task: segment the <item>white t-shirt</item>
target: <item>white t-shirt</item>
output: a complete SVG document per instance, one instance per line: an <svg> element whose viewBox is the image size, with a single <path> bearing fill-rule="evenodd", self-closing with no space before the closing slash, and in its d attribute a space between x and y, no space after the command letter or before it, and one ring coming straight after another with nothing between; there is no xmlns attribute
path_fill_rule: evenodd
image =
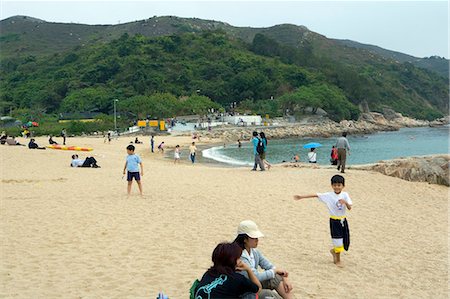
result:
<svg viewBox="0 0 450 299"><path fill-rule="evenodd" d="M73 159L71 163L72 167L81 167L83 164L85 160L79 159Z"/></svg>
<svg viewBox="0 0 450 299"><path fill-rule="evenodd" d="M344 205L339 203L339 199L344 199L348 204L352 205L352 201L347 192L342 192L339 194L337 194L333 192L329 192L325 193L317 193L319 200L327 205L329 212L331 216L345 216L346 211L346 207L345 203Z"/></svg>
<svg viewBox="0 0 450 299"><path fill-rule="evenodd" d="M308 154L308 158L310 162L316 162L316 158L317 156L316 152L309 152Z"/></svg>

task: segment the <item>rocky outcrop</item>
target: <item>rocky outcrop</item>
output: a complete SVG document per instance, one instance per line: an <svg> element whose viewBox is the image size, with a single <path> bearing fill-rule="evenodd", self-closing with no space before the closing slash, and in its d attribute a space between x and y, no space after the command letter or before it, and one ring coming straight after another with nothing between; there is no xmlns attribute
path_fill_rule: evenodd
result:
<svg viewBox="0 0 450 299"><path fill-rule="evenodd" d="M449 171L450 155L433 155L435 156L414 157L385 161L381 161L375 164L363 166L357 166L352 168L377 171L383 174L399 178L410 181L428 182L429 183L450 186L449 175Z"/></svg>
<svg viewBox="0 0 450 299"><path fill-rule="evenodd" d="M212 131L199 131L198 133L203 137L235 142L237 139L246 140L250 139L253 131L264 131L270 139L277 139L301 137L325 137L340 136L344 131L354 135L369 134L380 131L394 131L404 127L410 127L429 126L431 122L403 117L400 113L388 112L390 120L386 119L383 114L371 112L372 113L362 113L359 121L348 120L344 120L338 123L322 117L313 119L300 123L291 123L280 121L277 126L245 127L241 127L231 126L219 128L213 128ZM446 123L444 118L441 123ZM185 133L186 136L191 133Z"/></svg>

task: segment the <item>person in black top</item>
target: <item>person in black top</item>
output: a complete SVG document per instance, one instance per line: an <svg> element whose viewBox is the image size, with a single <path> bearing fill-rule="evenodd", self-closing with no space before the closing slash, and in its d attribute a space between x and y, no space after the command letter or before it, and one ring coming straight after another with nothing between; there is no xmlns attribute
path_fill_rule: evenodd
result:
<svg viewBox="0 0 450 299"><path fill-rule="evenodd" d="M28 144L28 148L31 149L44 149L44 150L47 148L43 147L39 147L37 143L36 144L35 139L32 138Z"/></svg>
<svg viewBox="0 0 450 299"><path fill-rule="evenodd" d="M49 144L51 145L55 144L58 145L58 143L53 140L53 136L51 134L49 137Z"/></svg>
<svg viewBox="0 0 450 299"><path fill-rule="evenodd" d="M232 298L241 298L245 295L245 298L256 298L256 294L261 290L261 284L248 265L244 263L239 259L242 253L242 249L237 243L220 243L215 248L212 255L213 266L204 274L201 280L195 289L195 299ZM246 271L250 279L248 279L235 271Z"/></svg>

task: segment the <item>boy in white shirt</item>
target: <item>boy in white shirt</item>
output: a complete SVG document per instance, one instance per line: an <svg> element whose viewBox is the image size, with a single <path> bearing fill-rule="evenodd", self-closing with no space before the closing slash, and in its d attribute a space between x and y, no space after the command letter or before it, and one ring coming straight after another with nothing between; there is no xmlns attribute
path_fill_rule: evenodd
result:
<svg viewBox="0 0 450 299"><path fill-rule="evenodd" d="M348 251L350 243L350 236L348 223L346 219L346 209L351 210L352 206L352 201L347 192L342 192L345 185L345 180L343 176L339 175L336 175L331 178L331 185L334 192L320 193L309 195L295 195L293 199L298 200L309 198L318 198L319 200L327 205L330 215L330 231L334 248L330 250L330 251L333 256L334 265L335 264L339 267L343 267L343 266L340 260L340 255L343 250Z"/></svg>

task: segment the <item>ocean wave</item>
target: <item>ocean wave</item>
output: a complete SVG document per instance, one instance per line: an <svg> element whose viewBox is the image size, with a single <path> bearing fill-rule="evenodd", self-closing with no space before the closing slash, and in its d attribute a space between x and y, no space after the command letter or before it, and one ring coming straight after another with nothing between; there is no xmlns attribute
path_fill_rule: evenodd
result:
<svg viewBox="0 0 450 299"><path fill-rule="evenodd" d="M223 148L221 147L223 146L216 146L218 147L214 147L206 149L202 151L202 156L205 158L211 159L220 162L232 165L241 166L252 166L253 164L248 162L240 161L220 153L219 149Z"/></svg>

